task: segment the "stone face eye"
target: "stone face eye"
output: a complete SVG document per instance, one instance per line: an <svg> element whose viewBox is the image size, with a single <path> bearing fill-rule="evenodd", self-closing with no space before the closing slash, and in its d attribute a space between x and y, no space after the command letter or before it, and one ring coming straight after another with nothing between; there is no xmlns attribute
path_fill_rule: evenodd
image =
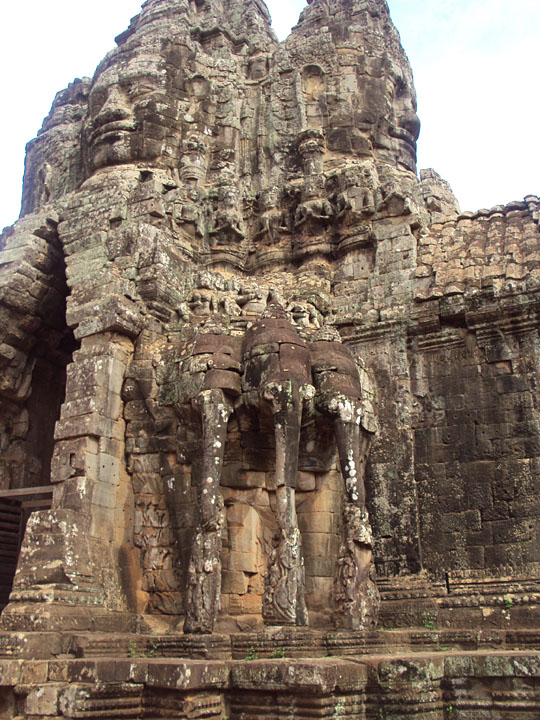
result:
<svg viewBox="0 0 540 720"><path fill-rule="evenodd" d="M400 99L407 95L408 89L406 84L402 78L398 78L396 83L395 96L396 99Z"/></svg>
<svg viewBox="0 0 540 720"><path fill-rule="evenodd" d="M91 92L89 99L90 109L90 114L95 117L100 111L106 101L107 96L105 90L95 90Z"/></svg>
<svg viewBox="0 0 540 720"><path fill-rule="evenodd" d="M135 84L129 88L128 94L131 100L136 100L142 96L144 96L155 92L159 89L156 86L148 84Z"/></svg>

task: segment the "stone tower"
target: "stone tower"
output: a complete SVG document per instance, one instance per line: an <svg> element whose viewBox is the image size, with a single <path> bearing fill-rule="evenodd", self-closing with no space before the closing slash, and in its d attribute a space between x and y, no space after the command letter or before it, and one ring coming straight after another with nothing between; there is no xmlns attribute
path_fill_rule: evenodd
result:
<svg viewBox="0 0 540 720"><path fill-rule="evenodd" d="M497 683L511 675L516 647L534 647L539 588L538 495L540 428L538 404L539 198L462 215L448 184L432 169L416 173L416 145L419 129L412 73L384 0L311 0L286 42L278 43L262 0L148 0L90 79L80 79L58 94L37 138L28 144L21 217L0 239L0 510L8 550L2 568L3 610L0 643L0 707L7 718L116 717L159 717L258 718L264 706L275 718L376 718L379 707L396 717L448 718L448 707L467 708L467 683L481 683L477 696L501 714L515 691L526 712L537 712L524 684L514 679L506 700L497 699ZM505 669L485 671L487 630L504 653ZM537 683L538 668L524 651L520 664ZM402 655L394 663L378 657L389 646ZM459 651L476 652L461 663L453 660Z"/></svg>

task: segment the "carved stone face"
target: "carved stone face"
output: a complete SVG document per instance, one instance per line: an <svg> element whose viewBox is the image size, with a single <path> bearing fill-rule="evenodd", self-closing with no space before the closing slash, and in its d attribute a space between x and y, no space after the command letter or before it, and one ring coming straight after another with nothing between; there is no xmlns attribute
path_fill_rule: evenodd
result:
<svg viewBox="0 0 540 720"><path fill-rule="evenodd" d="M173 113L171 106L172 101L167 89L167 74L165 64L160 55L138 54L127 59L119 53L110 64L96 74L89 96L89 115L85 128L88 146L88 163L91 171L108 166L146 160L155 160L163 155L165 142Z"/></svg>
<svg viewBox="0 0 540 720"><path fill-rule="evenodd" d="M258 55L250 59L248 67L248 76L250 80L260 80L268 74L268 60L267 56L262 55Z"/></svg>
<svg viewBox="0 0 540 720"><path fill-rule="evenodd" d="M399 38L391 23L386 4L378 0L322 0L308 4L301 15L298 27L287 42L287 48L296 50L304 58L312 61L302 69L302 78L307 122L323 127L327 134L328 149L345 154L352 152L360 157L377 156L386 164L399 165L415 172L416 166L416 145L419 129L412 75L407 58L399 46ZM344 30L341 35L333 35L335 53L333 63L328 60L334 50L327 51L324 59L325 69L317 63L321 57L321 31L335 22ZM325 112L319 114L314 106L324 101Z"/></svg>
<svg viewBox="0 0 540 720"><path fill-rule="evenodd" d="M378 148L393 148L396 159L410 169L414 170L416 159L416 142L419 134L420 122L416 112L416 100L412 83L402 68L398 67L385 68L383 63L374 62L375 69L374 76L361 72L357 78L358 88L352 101L361 130L369 128L370 138ZM382 65L380 69L376 68L377 64Z"/></svg>
<svg viewBox="0 0 540 720"><path fill-rule="evenodd" d="M416 111L416 100L412 86L409 82L401 76L393 77L393 95L394 123L391 123L389 130L390 135L397 139L400 144L401 156L409 160L404 163L414 169L416 158L416 142L418 138L420 130L420 121Z"/></svg>
<svg viewBox="0 0 540 720"><path fill-rule="evenodd" d="M238 204L238 195L236 190L232 187L225 186L220 189L219 196L220 204L223 209L229 210L233 210L237 208Z"/></svg>

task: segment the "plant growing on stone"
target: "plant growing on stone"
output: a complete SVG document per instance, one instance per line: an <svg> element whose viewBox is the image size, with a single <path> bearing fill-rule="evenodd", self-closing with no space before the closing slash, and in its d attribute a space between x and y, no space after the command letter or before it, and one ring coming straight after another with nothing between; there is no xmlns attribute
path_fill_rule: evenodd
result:
<svg viewBox="0 0 540 720"><path fill-rule="evenodd" d="M253 661L258 659L258 656L253 646L251 646L248 650L246 654L245 659L247 661Z"/></svg>
<svg viewBox="0 0 540 720"><path fill-rule="evenodd" d="M434 630L436 626L435 623L435 619L432 615L425 614L422 619L422 623L423 627L429 630Z"/></svg>
<svg viewBox="0 0 540 720"><path fill-rule="evenodd" d="M148 657L153 658L157 657L158 651L158 645L155 641L151 641L149 645L148 656Z"/></svg>

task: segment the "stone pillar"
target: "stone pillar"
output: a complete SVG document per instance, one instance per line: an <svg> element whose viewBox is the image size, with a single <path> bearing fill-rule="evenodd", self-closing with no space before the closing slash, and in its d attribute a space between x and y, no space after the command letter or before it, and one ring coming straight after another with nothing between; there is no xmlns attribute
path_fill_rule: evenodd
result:
<svg viewBox="0 0 540 720"><path fill-rule="evenodd" d="M3 616L4 623L12 627L38 626L55 629L96 627L90 617L105 610L126 611L127 604L120 574L122 565L129 564L130 515L124 509L132 506L132 490L126 470L124 441L125 429L121 391L128 362L133 350L133 342L126 336L112 332L103 332L83 339L81 349L74 354L73 362L67 369L66 395L55 433L56 443L52 462L51 479L55 486L52 510L33 513L29 521L21 552L10 603Z"/></svg>
<svg viewBox="0 0 540 720"><path fill-rule="evenodd" d="M298 385L291 381L270 383L262 391L263 398L271 403L274 420L276 452L275 469L276 499L276 516L278 524L278 533L275 546L269 558L263 598L263 619L267 625L306 625L308 621L304 595L305 577L301 538L295 509L295 495L300 437L300 430L303 404Z"/></svg>
<svg viewBox="0 0 540 720"><path fill-rule="evenodd" d="M307 613L304 596L305 574L301 538L296 515L295 500L301 423L304 406L313 398L314 390L311 384L311 373L307 346L290 322L282 306L273 297L262 317L249 328L243 340L244 375L243 380L244 402L254 410L263 413L270 408L273 416L275 451L276 516L278 528L274 548L269 557L262 607L263 621L269 625L307 625Z"/></svg>
<svg viewBox="0 0 540 720"><path fill-rule="evenodd" d="M375 580L375 568L373 560L373 537L365 502L365 467L373 436L361 427L361 408L359 403L343 397L335 402L335 410L334 428L338 449L341 470L345 486L345 498L342 515L342 538L338 556L334 587L336 606L336 623L339 627L351 629L361 629L376 624L380 600Z"/></svg>
<svg viewBox="0 0 540 720"><path fill-rule="evenodd" d="M311 347L312 371L317 392L316 403L318 410L332 419L345 491L342 516L342 537L337 562L334 582L335 616L337 626L350 629L362 629L376 623L380 601L379 593L375 583L375 568L373 558L373 538L365 502L365 466L376 427L374 418L368 379L364 370L359 368L348 348L341 344L339 333L331 327L324 327L319 330Z"/></svg>
<svg viewBox="0 0 540 720"><path fill-rule="evenodd" d="M223 502L219 488L223 463L228 421L233 409L233 404L222 389L215 388L201 391L194 403L201 415L203 444L202 451L202 468L199 492L200 521L195 534L190 562L188 571L186 613L184 633L212 633L216 617L220 607L221 581L221 555L222 541L221 536L225 521Z"/></svg>

